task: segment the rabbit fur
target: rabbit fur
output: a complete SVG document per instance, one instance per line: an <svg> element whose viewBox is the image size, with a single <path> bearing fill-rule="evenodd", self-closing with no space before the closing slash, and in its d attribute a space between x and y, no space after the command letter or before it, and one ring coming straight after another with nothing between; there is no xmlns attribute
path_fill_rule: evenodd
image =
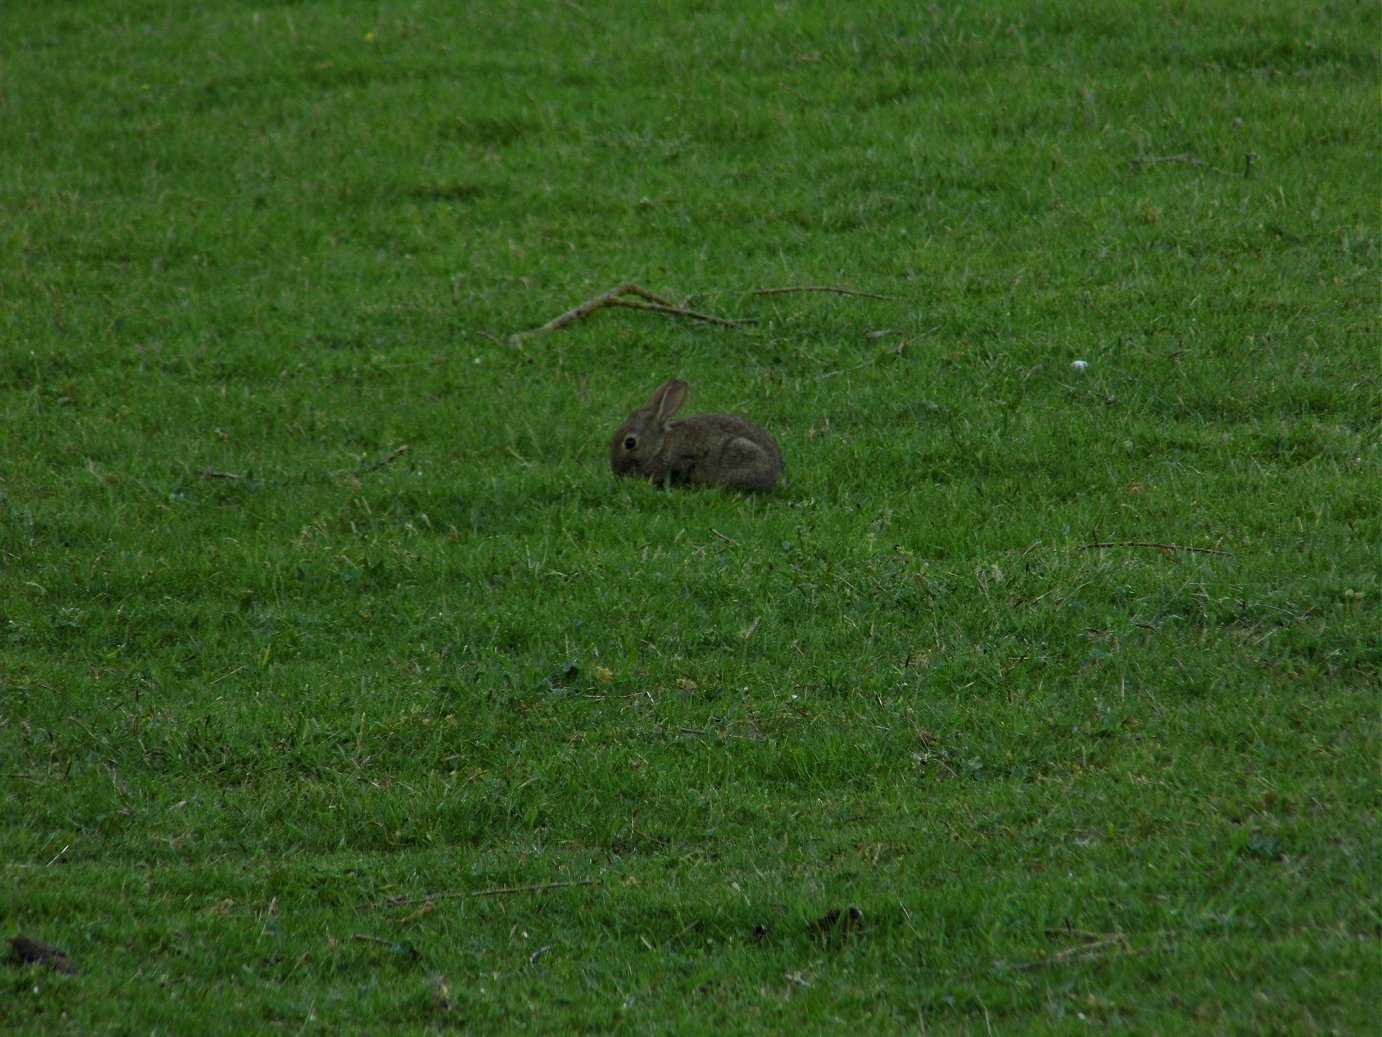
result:
<svg viewBox="0 0 1382 1037"><path fill-rule="evenodd" d="M662 485L705 484L743 491L771 490L783 474L784 464L779 446L769 432L742 418L725 414L702 414L674 421L673 417L688 397L689 385L684 379L670 378L655 390L645 403L621 425L610 442L610 466L616 476L638 476Z"/></svg>

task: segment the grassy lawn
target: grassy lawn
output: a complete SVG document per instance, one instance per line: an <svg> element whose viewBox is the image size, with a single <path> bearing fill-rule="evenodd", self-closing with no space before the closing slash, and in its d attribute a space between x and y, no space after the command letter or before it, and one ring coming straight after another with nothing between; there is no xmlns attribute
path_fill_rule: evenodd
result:
<svg viewBox="0 0 1382 1037"><path fill-rule="evenodd" d="M1379 7L1355 2L732 3L728 0L222 3L74 1L9 5L0 56L0 926L65 951L75 973L0 955L0 1031L13 1034L820 1033L1376 1034L1382 975L1379 293ZM783 485L757 497L613 479L608 438L661 381L678 374L692 383L687 412L740 412L773 432L788 458ZM627 280L729 325L611 306L546 334L528 331Z"/></svg>

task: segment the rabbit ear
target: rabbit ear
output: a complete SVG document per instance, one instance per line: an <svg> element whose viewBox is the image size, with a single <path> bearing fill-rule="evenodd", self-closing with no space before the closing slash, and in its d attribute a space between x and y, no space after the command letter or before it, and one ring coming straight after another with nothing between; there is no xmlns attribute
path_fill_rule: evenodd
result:
<svg viewBox="0 0 1382 1037"><path fill-rule="evenodd" d="M689 390L689 385L684 379L674 378L667 381L657 389L646 405L649 409L655 408L657 422L664 422L679 410L685 401Z"/></svg>

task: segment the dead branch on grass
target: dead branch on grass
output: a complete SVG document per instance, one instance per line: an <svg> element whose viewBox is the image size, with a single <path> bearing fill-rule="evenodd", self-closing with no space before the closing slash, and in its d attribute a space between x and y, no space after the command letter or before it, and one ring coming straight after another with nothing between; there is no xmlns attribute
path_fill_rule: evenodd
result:
<svg viewBox="0 0 1382 1037"><path fill-rule="evenodd" d="M1066 937L1073 937L1083 939L1087 941L1103 941L1124 940L1128 939L1128 934L1115 931L1111 932L1086 930L1072 927L1068 926L1045 928L1042 933L1049 939L1060 939ZM1138 934L1144 937L1170 939L1176 935L1176 930L1162 929L1145 932Z"/></svg>
<svg viewBox="0 0 1382 1037"><path fill-rule="evenodd" d="M652 302L670 306L674 305L648 292L632 282L626 282L589 299L577 306L559 315L540 327L536 331L544 333L560 329L578 321L601 309L619 304L619 300L628 295L633 294Z"/></svg>
<svg viewBox="0 0 1382 1037"><path fill-rule="evenodd" d="M626 299L618 299L612 304L629 308L647 310L677 316L684 316L704 322L727 326L737 326L756 323L756 319L752 318L736 319L724 318L679 307L658 303L637 302Z"/></svg>
<svg viewBox="0 0 1382 1037"><path fill-rule="evenodd" d="M352 936L353 941L362 942L380 946L393 947L397 946L397 942L358 933Z"/></svg>
<svg viewBox="0 0 1382 1037"><path fill-rule="evenodd" d="M526 333L520 333L514 338L543 334L562 329L602 309L613 307L622 307L656 312L726 326L738 326L755 323L755 319L737 319L720 317L685 308L653 293L633 282L625 282L586 301L552 319L540 327Z"/></svg>
<svg viewBox="0 0 1382 1037"><path fill-rule="evenodd" d="M356 475L364 475L378 470L390 464L400 456L408 451L409 447L405 444L395 449L382 459L370 466L357 469Z"/></svg>
<svg viewBox="0 0 1382 1037"><path fill-rule="evenodd" d="M1101 940L1077 945L1035 961L1027 962L1015 967L1020 971L1030 971L1073 961L1080 962L1087 962L1120 955L1136 955L1148 953L1148 948L1133 948L1124 937L1119 939Z"/></svg>
<svg viewBox="0 0 1382 1037"><path fill-rule="evenodd" d="M1108 933L1098 933L1079 930L1048 930L1044 934L1053 939L1068 935L1080 938L1083 942L1076 944L1034 961L1026 962L1015 966L1018 971L1029 971L1070 962L1088 962L1115 956L1135 956L1150 953L1155 947L1139 947L1134 945L1129 934L1116 932ZM1168 929L1148 933L1138 934L1143 937L1171 941L1176 934Z"/></svg>
<svg viewBox="0 0 1382 1037"><path fill-rule="evenodd" d="M544 892L556 889L565 888L584 887L598 884L600 880L595 879L585 880L568 880L517 886L485 888L466 892L465 896L475 898L534 892Z"/></svg>
<svg viewBox="0 0 1382 1037"><path fill-rule="evenodd" d="M1233 175L1231 171L1211 164L1188 153L1170 155L1152 156L1143 155L1131 157L1130 161L1133 166L1146 166L1162 164L1181 164L1210 170L1223 175ZM1261 156L1255 151L1249 151L1244 154L1243 178L1251 177L1254 164Z"/></svg>
<svg viewBox="0 0 1382 1037"><path fill-rule="evenodd" d="M767 288L751 290L748 294L755 296L763 296L793 293L828 293L890 301L896 301L896 297L842 287L808 285Z"/></svg>

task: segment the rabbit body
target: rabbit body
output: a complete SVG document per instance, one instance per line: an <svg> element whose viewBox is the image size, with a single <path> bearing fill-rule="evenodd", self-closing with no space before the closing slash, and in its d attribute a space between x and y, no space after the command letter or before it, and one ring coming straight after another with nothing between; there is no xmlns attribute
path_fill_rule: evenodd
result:
<svg viewBox="0 0 1382 1037"><path fill-rule="evenodd" d="M674 377L661 385L641 408L624 422L611 440L610 464L617 476L638 476L659 484L705 484L743 491L759 491L773 488L785 470L780 448L769 432L742 418L725 414L705 414L675 421L672 417L685 401L690 386L684 380Z"/></svg>

